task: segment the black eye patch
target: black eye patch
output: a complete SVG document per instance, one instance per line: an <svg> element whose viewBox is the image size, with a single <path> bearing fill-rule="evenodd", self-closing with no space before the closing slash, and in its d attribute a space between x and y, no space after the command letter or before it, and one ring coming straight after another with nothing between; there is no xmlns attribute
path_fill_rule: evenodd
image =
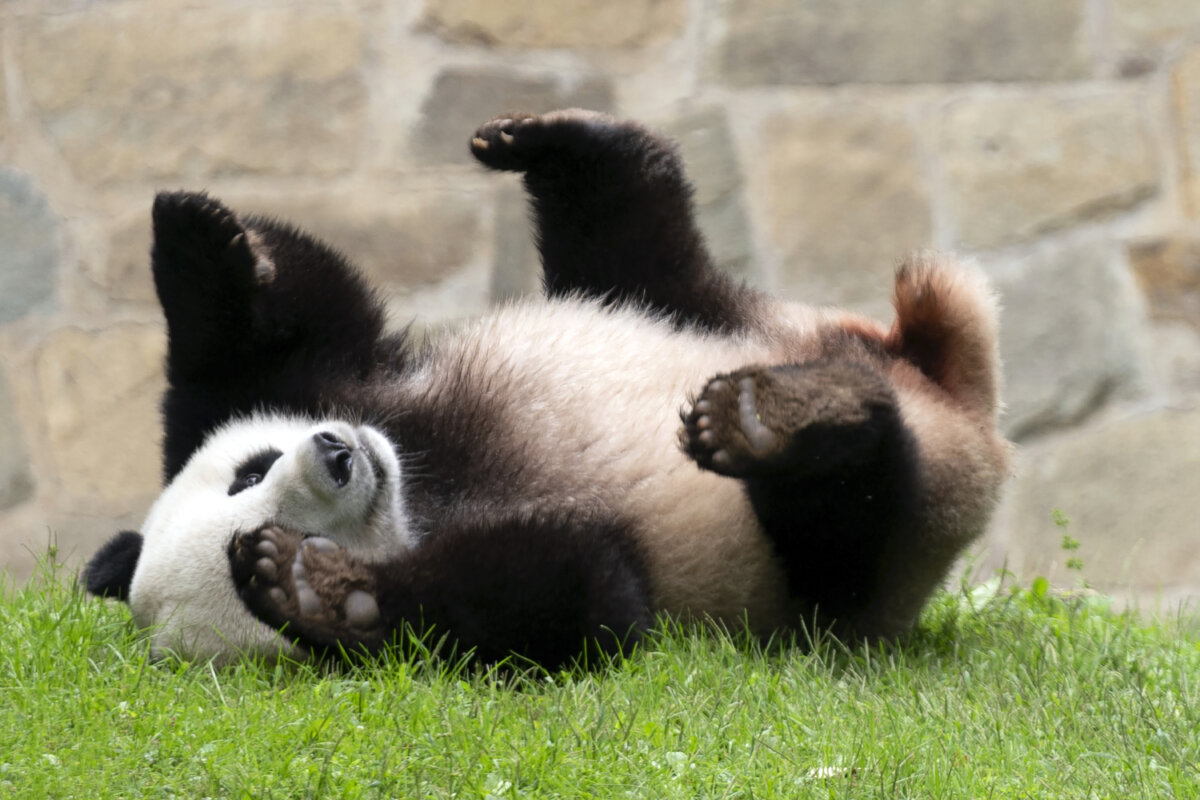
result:
<svg viewBox="0 0 1200 800"><path fill-rule="evenodd" d="M282 452L273 448L269 448L255 454L242 463L235 472L235 478L228 490L228 495L234 495L261 482L275 461L282 456Z"/></svg>

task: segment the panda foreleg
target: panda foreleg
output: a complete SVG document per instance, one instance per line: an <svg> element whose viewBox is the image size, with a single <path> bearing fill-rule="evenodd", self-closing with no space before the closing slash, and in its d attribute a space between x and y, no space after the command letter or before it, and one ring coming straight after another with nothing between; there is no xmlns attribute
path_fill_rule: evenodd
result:
<svg viewBox="0 0 1200 800"><path fill-rule="evenodd" d="M921 495L919 453L913 436L902 419L895 394L882 373L872 364L851 359L829 358L803 364L747 368L711 379L685 416L680 445L703 468L744 481L749 499L787 572L792 596L799 601L806 620L851 636L875 633L862 625L861 613L877 602L886 558L916 525Z"/></svg>
<svg viewBox="0 0 1200 800"><path fill-rule="evenodd" d="M239 594L252 614L317 654L373 654L390 645L407 646L413 633L428 643L441 641L488 664L515 655L551 669L598 656L603 660L627 651L651 622L644 569L627 530L619 523L581 524L571 519L518 518L504 522L452 525L432 535L416 549L387 562L362 562L326 539L314 539L274 526L235 536L229 547L232 575Z"/></svg>
<svg viewBox="0 0 1200 800"><path fill-rule="evenodd" d="M220 202L201 193L159 193L153 207L154 239L151 268L169 332L166 370L169 387L164 399L164 474L170 480L210 430L230 418L264 408L310 414L322 413L329 402L328 388L349 385L386 360L382 309L362 280L341 257L312 238L271 220L242 219Z"/></svg>
<svg viewBox="0 0 1200 800"><path fill-rule="evenodd" d="M637 124L592 111L573 109L540 115L517 114L495 118L482 126L471 141L471 151L480 162L494 169L522 172L532 201L547 295L557 296L578 292L609 301L634 301L674 316L681 324L694 324L710 330L737 330L749 324L756 295L715 270L694 216L691 188L674 143Z"/></svg>

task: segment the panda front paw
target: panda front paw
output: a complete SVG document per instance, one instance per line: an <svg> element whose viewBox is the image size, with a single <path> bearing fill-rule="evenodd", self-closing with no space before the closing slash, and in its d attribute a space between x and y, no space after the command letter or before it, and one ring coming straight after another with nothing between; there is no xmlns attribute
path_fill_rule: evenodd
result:
<svg viewBox="0 0 1200 800"><path fill-rule="evenodd" d="M307 537L279 526L267 526L256 530L235 535L228 548L232 574L238 593L249 610L262 621L304 644L328 647L337 643L354 644L359 635L373 631L381 620L372 573L331 540L320 537Z"/></svg>
<svg viewBox="0 0 1200 800"><path fill-rule="evenodd" d="M246 230L232 211L220 201L198 192L162 192L156 196L152 212L157 260L171 264L178 263L165 259L175 252L189 256L188 263L200 258L201 263L253 267L254 260Z"/></svg>
<svg viewBox="0 0 1200 800"><path fill-rule="evenodd" d="M580 109L568 109L537 115L522 113L502 115L487 122L477 130L470 143L470 150L477 160L492 169L514 171L527 171L548 155L578 159L591 153L597 144L622 126L613 117L597 112Z"/></svg>
<svg viewBox="0 0 1200 800"><path fill-rule="evenodd" d="M255 231L245 226L233 211L216 199L200 192L163 192L156 196L152 212L154 239L152 257L155 282L165 309L169 314L182 304L198 307L208 304L223 304L273 283L275 276L275 264Z"/></svg>

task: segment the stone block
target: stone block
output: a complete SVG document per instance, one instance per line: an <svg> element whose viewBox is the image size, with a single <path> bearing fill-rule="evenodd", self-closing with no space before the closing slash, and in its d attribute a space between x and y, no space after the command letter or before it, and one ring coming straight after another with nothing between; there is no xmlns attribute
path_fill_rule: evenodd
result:
<svg viewBox="0 0 1200 800"><path fill-rule="evenodd" d="M679 142L680 152L695 189L694 200L698 224L704 234L716 265L721 269L732 274L749 278L757 277L750 224L743 202L743 177L726 115L722 109L715 107L703 107L689 110L671 120L665 127L665 133Z"/></svg>
<svg viewBox="0 0 1200 800"><path fill-rule="evenodd" d="M1081 573L1095 588L1111 593L1132 590L1142 599L1151 602L1159 591L1170 594L1172 589L1200 587L1200 492L1196 491L1200 467L1200 410L1161 411L1086 429L1061 440L1027 450L1005 506L1008 542L1002 546L1009 568L1024 579L1043 574L1059 585L1072 585ZM1063 531L1054 524L1051 513L1057 508L1068 520L1066 531L1082 545L1073 555L1081 559L1084 567L1078 575L1065 568L1066 555L1060 547Z"/></svg>
<svg viewBox="0 0 1200 800"><path fill-rule="evenodd" d="M446 41L458 44L480 44L524 48L566 48L579 49L643 47L677 36L682 31L687 11L686 0L606 0L602 2L549 2L507 3L482 0L426 0L420 25Z"/></svg>
<svg viewBox="0 0 1200 800"><path fill-rule="evenodd" d="M438 74L422 107L421 121L414 132L413 150L420 160L466 164L474 163L468 151L468 143L473 132L491 114L507 111L544 112L560 108L578 107L611 112L614 102L612 85L607 79L593 78L572 82L550 75L535 76L468 68L449 68Z"/></svg>
<svg viewBox="0 0 1200 800"><path fill-rule="evenodd" d="M1159 191L1160 169L1152 136L1137 89L1120 87L1083 91L1043 91L974 96L951 104L939 121L937 152L942 162L952 228L957 246L984 249L1024 240L1132 208Z"/></svg>
<svg viewBox="0 0 1200 800"><path fill-rule="evenodd" d="M1173 119L1177 127L1174 132L1179 149L1181 192L1185 213L1191 219L1200 221L1200 46L1186 54L1175 67L1171 76L1172 86Z"/></svg>
<svg viewBox="0 0 1200 800"><path fill-rule="evenodd" d="M71 499L113 502L144 498L156 491L161 478L159 401L166 382L162 374L166 339L160 327L123 323L95 332L71 328L60 329L35 355L36 399L42 411L50 457L57 479L56 490Z"/></svg>
<svg viewBox="0 0 1200 800"><path fill-rule="evenodd" d="M402 288L438 283L462 268L480 249L483 210L475 193L428 187L402 190L393 186L390 190L373 191L366 189L350 194L296 197L231 195L222 198L241 213L262 213L291 222L334 247L365 273L372 284Z"/></svg>
<svg viewBox="0 0 1200 800"><path fill-rule="evenodd" d="M717 13L721 24L710 26L717 38L708 44L710 71L723 81L740 86L759 85L1060 80L1087 78L1092 70L1084 29L1086 0L971 0L913 0L906 2L872 2L868 0L720 0Z"/></svg>
<svg viewBox="0 0 1200 800"><path fill-rule="evenodd" d="M55 299L60 256L58 220L32 177L16 170L0 167L0 324L25 316L32 310L51 306Z"/></svg>
<svg viewBox="0 0 1200 800"><path fill-rule="evenodd" d="M1043 247L1024 257L1005 263L985 263L1001 299L1003 307L1000 334L1005 377L1004 397L1007 408L1002 424L1009 437L1018 438L1078 422L1115 394L1131 390L1142 379L1143 317L1136 287L1119 246L1101 239Z"/></svg>
<svg viewBox="0 0 1200 800"><path fill-rule="evenodd" d="M28 454L20 424L15 414L7 378L0 370L0 510L7 509L20 504L32 496L35 485Z"/></svg>
<svg viewBox="0 0 1200 800"><path fill-rule="evenodd" d="M77 176L94 184L130 179L197 181L215 175L251 173L328 176L354 167L364 125L366 94L360 73L367 40L359 14L330 5L302 4L248 8L176 7L161 4L118 2L94 6L84 13L26 15L18 18L17 57L32 108Z"/></svg>
<svg viewBox="0 0 1200 800"><path fill-rule="evenodd" d="M535 241L534 229L527 194L518 182L505 182L497 192L494 241L494 262L490 292L491 301L498 303L522 297L539 295L541 288L541 264Z"/></svg>
<svg viewBox="0 0 1200 800"><path fill-rule="evenodd" d="M126 216L115 225L109 241L108 255L101 275L97 276L108 297L115 300L129 301L145 305L158 304L150 268L150 251L152 236L149 201L144 209Z"/></svg>
<svg viewBox="0 0 1200 800"><path fill-rule="evenodd" d="M895 267L906 254L930 246L932 222L928 192L919 169L916 136L905 119L862 105L841 105L778 116L764 125L761 172L766 182L766 224L782 261L779 283L788 295L811 302L866 305L873 311L887 308Z"/></svg>
<svg viewBox="0 0 1200 800"><path fill-rule="evenodd" d="M1180 235L1176 237L1151 239L1132 243L1129 247L1129 259L1148 304L1151 316L1160 320L1176 320L1186 322L1200 332L1200 238Z"/></svg>
<svg viewBox="0 0 1200 800"><path fill-rule="evenodd" d="M1174 43L1193 37L1200 32L1200 5L1190 0L1111 0L1111 24L1113 41L1120 59L1119 70L1125 74L1137 74L1146 70Z"/></svg>

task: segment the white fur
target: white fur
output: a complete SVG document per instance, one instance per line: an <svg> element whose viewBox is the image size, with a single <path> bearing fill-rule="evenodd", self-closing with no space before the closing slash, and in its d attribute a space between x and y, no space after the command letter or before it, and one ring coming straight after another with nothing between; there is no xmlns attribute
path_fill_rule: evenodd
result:
<svg viewBox="0 0 1200 800"><path fill-rule="evenodd" d="M141 530L145 541L130 588L131 615L139 625L152 628L152 648L157 655L169 650L187 656L225 655L234 652L264 652L280 648L282 642L271 629L251 617L234 592L225 551L234 531L256 528L269 520L329 537L364 558L380 558L408 546L406 520L401 498L399 465L389 441L375 430L334 421L313 422L304 418L260 415L230 423L213 433L151 507ZM339 489L317 456L312 436L321 431L334 433L352 447L351 479ZM236 468L248 458L270 446L283 453L258 484L229 496ZM383 476L378 479L368 459L377 463Z"/></svg>

